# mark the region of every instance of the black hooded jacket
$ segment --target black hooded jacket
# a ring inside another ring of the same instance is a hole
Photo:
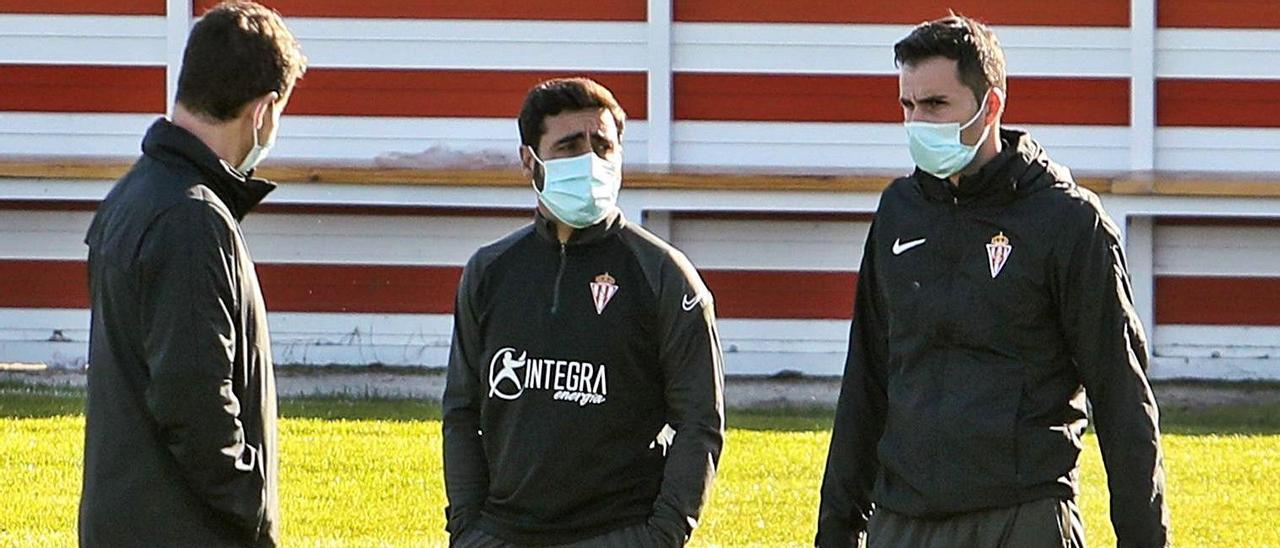
[[[921,172],[894,181],[884,192],[868,238],[859,275],[849,350],[822,490],[817,541],[820,546],[849,546],[863,530],[874,505],[911,516],[936,517],[1077,494],[1077,460],[1086,423],[1085,389],[1090,401],[1110,486],[1112,523],[1122,546],[1165,546],[1168,524],[1156,404],[1146,378],[1147,352],[1144,330],[1135,312],[1119,233],[1093,193],[1081,187],[1025,133],[1005,129],[1003,152],[957,186]]]
[[[465,267],[455,309],[454,336],[443,403],[444,469],[449,504],[447,529],[455,537],[472,526],[521,546],[569,543],[633,525],[647,524],[666,545],[682,544],[695,525],[712,482],[723,442],[722,360],[711,295],[685,255],[641,228],[628,223],[617,210],[602,222],[575,232],[567,244],[559,244],[553,223],[540,215],[533,223],[478,251]],[[665,424],[674,429],[674,439],[661,435]]]
[[[92,320],[90,335],[84,478],[79,520],[80,543],[84,546],[268,546],[277,543],[279,517],[277,507],[276,397],[265,308],[253,265],[238,223],[275,185],[239,174],[192,134],[162,119],[149,128],[142,145],[143,155],[111,191],[98,209],[87,236]]]

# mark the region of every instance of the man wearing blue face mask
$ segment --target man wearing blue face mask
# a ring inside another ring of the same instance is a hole
[[[1083,546],[1083,530],[1076,502],[1080,442],[1086,426],[1086,389],[1109,480],[1112,522],[1120,546],[1165,546],[1169,538],[1157,407],[1145,374],[1148,358],[1144,332],[1134,310],[1119,232],[1093,193],[1081,187],[1025,132],[1000,127],[1006,94],[1003,52],[989,28],[960,15],[921,24],[895,46],[907,142],[917,170],[886,188],[868,236],[859,275],[848,354],[821,493],[817,546],[1002,546]]]
[[[194,24],[185,49],[172,119],[158,119],[142,138],[142,156],[102,201],[87,234],[91,308],[83,489],[78,520],[81,546],[274,546],[280,540],[277,494],[276,394],[265,304],[239,223],[276,185],[251,175],[274,139],[281,115],[306,66],[299,45],[276,12],[253,2],[226,2],[211,9]]]
[[[621,180],[623,110],[608,90],[587,78],[544,81],[529,91],[519,117],[522,170],[537,195],[535,222],[478,251],[465,267],[455,304],[454,331],[443,404],[444,470],[448,500],[447,527],[453,547],[546,546],[681,546],[689,539],[711,486],[723,442],[722,361],[711,295],[684,254],[624,218],[616,206]]]

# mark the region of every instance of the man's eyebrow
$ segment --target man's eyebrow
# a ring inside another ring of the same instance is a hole
[[[916,103],[933,102],[947,101],[948,96],[944,94],[935,94],[927,96],[912,101]],[[910,99],[903,98],[904,101],[909,101]]]
[[[587,136],[585,132],[579,132],[567,135],[556,141],[553,146],[557,146],[573,142],[577,140],[586,138]]]

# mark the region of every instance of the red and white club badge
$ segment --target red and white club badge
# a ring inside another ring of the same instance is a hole
[[[595,277],[594,281],[590,283],[590,287],[595,307],[598,315],[603,313],[605,308],[619,289],[614,278],[607,273],[603,273]]]
[[[993,237],[986,247],[988,255],[990,272],[993,279],[997,277],[1006,263],[1012,251],[1012,247],[1009,242],[1009,239],[1001,232]]]

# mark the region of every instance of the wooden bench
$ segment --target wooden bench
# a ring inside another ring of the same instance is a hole
[[[664,171],[652,171],[633,167],[626,172],[625,183],[629,188],[703,190],[738,190],[879,192],[898,174],[889,172],[777,169],[746,169],[722,167],[677,167]],[[350,163],[292,163],[283,161],[263,168],[259,173],[266,178],[287,183],[456,186],[469,187],[518,187],[526,184],[514,168],[471,170],[400,167]],[[1280,174],[1233,172],[1227,173],[1130,172],[1126,173],[1076,174],[1081,185],[1102,194],[1214,197],[1280,197]],[[0,157],[0,178],[92,180],[115,180],[127,171],[133,159],[118,158],[32,157]]]

